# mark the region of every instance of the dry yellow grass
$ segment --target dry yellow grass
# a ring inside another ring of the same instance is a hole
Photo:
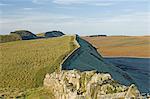
[[[86,40],[93,44],[103,56],[120,56],[137,57],[150,57],[150,36],[109,36],[107,37],[82,37]]]
[[[23,41],[18,41],[3,43],[0,44],[0,95],[1,93],[1,89],[26,89],[38,87],[43,85],[43,80],[45,76],[46,73],[55,71],[55,70],[59,69],[59,65],[62,61],[64,57],[70,53],[75,47],[73,41],[74,41],[74,37],[72,36],[65,36],[61,37],[48,39],[42,39]]]

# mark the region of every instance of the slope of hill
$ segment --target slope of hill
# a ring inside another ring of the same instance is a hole
[[[0,44],[1,48],[0,50],[1,54],[0,64],[0,90],[4,89],[6,90],[13,89],[13,90],[33,88],[37,87],[42,86],[44,77],[46,73],[51,72],[52,72],[59,69],[59,65],[62,61],[64,57],[70,53],[76,46],[74,44],[74,37],[72,36],[66,36],[62,37],[49,39],[43,39],[24,41],[10,42],[6,43],[2,43]]]
[[[150,36],[108,36],[106,37],[82,37],[86,40],[93,44],[103,56],[119,56],[124,57],[122,56],[133,57],[150,57]]]
[[[0,35],[0,43],[10,42],[11,41],[15,41],[22,40],[22,38],[17,34],[12,34],[10,35]]]
[[[49,32],[41,33],[36,34],[37,37],[40,38],[48,38],[59,37],[65,35],[63,32],[59,31],[47,31]]]
[[[108,64],[110,63],[105,63],[105,62],[102,57],[92,45],[78,36],[62,36],[62,37],[46,39],[41,39],[25,41],[2,43],[0,44],[1,48],[0,50],[1,54],[0,54],[2,58],[0,62],[0,96],[6,96],[10,94],[12,94],[11,98],[12,97],[24,97],[28,96],[35,97],[40,97],[42,94],[42,97],[53,97],[53,94],[49,91],[43,87],[41,88],[39,87],[43,86],[43,81],[46,74],[49,73],[61,71],[61,69],[66,69],[68,70],[77,69],[81,71],[94,70],[98,72],[108,73],[112,76],[114,80],[122,84],[129,85],[133,83],[135,83],[136,84],[128,74],[115,66]],[[18,96],[17,92],[18,93],[20,94],[24,96]],[[95,79],[97,78],[92,78]]]

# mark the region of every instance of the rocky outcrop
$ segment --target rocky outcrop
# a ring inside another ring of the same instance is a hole
[[[63,32],[59,31],[48,31],[50,32],[46,32],[45,35],[46,38],[57,37],[59,37],[65,35]]]
[[[9,33],[12,34],[17,34],[21,36],[22,40],[26,40],[35,39],[37,38],[37,36],[31,32],[26,30],[19,30]]]
[[[98,73],[97,73],[94,71],[88,71],[82,72],[75,70],[64,70],[58,73],[55,72],[51,74],[47,74],[45,77],[44,82],[44,86],[47,87],[52,90],[55,96],[55,99],[109,99],[127,98],[125,99],[136,98],[141,97],[139,92],[137,88],[133,85],[129,86],[125,86],[120,84],[113,80],[110,74]]]

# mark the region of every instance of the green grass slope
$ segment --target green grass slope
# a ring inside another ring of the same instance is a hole
[[[74,37],[72,36],[65,36],[61,37],[48,39],[42,39],[25,41],[21,41],[2,43],[0,45],[0,90],[0,94],[4,92],[4,91],[15,90],[22,90],[39,87],[40,86],[42,86],[44,77],[45,77],[45,74],[49,72],[52,72],[59,69],[59,66],[63,59],[76,47],[74,44]]]

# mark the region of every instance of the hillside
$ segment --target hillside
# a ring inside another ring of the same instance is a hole
[[[68,54],[76,47],[73,42],[74,41],[74,37],[72,36],[66,36],[62,37],[49,39],[43,39],[24,41],[18,41],[14,42],[2,43],[0,44],[1,48],[0,50],[1,54],[0,67],[0,89],[2,92],[2,89],[7,90],[13,89],[14,90],[21,90],[38,87],[43,85],[43,80],[46,73],[54,72],[54,70],[59,69],[59,65],[62,61],[64,57]]]
[[[96,46],[96,47],[100,53],[104,56],[119,56],[121,57],[125,56],[130,57],[150,57],[150,36],[108,36],[106,37],[83,37],[84,39],[88,41],[95,46]]]
[[[17,30],[13,32],[10,32],[10,34],[16,34],[21,35],[19,36],[23,39],[21,40],[26,40],[37,39],[37,36],[31,32],[27,30]]]
[[[59,37],[65,35],[63,32],[59,31],[55,31],[57,30],[53,31],[50,31],[42,33],[39,33],[35,35],[39,38],[48,38]]]
[[[20,36],[17,34],[13,34],[9,35],[0,35],[0,43],[10,42],[11,41],[15,41],[22,40],[21,36]]]
[[[111,75],[114,80],[113,82],[120,84],[126,85],[130,86],[133,82],[136,86],[136,82],[125,72],[117,67],[105,62],[103,58],[92,45],[78,36],[61,36],[63,37],[51,38],[47,39],[25,40],[13,42],[2,43],[0,44],[1,48],[1,54],[0,75],[0,98],[13,97],[18,98],[16,97],[24,98],[28,97],[30,99],[36,98],[38,97],[43,99],[53,97],[56,95],[51,88],[50,88],[43,86],[44,80],[46,76],[47,73],[51,74],[52,73],[59,73],[56,75],[56,79],[63,82],[66,78],[62,77],[60,80],[59,72],[60,73],[64,70],[68,70],[68,73],[71,72],[70,70],[76,69],[80,71],[89,71],[94,70],[94,75],[97,75],[97,73],[109,73],[105,75]],[[92,79],[97,82],[96,79],[102,79],[97,77],[100,77],[98,76],[94,76]],[[114,90],[118,86],[116,86],[112,89],[114,94],[118,91]],[[57,85],[56,87],[54,83],[54,87],[57,92]],[[69,83],[65,85],[70,87]],[[105,80],[101,82],[105,84]],[[71,78],[69,79],[74,79],[72,75]],[[90,91],[88,88],[86,92]],[[110,89],[107,90],[111,93]],[[94,83],[93,81],[92,85],[93,87]],[[97,83],[97,86],[99,86],[99,83]],[[71,75],[73,74],[70,74],[67,76]],[[78,92],[74,93],[78,94]],[[87,86],[86,83],[85,86]],[[53,79],[53,74],[52,77]],[[70,98],[65,98],[68,99]]]

